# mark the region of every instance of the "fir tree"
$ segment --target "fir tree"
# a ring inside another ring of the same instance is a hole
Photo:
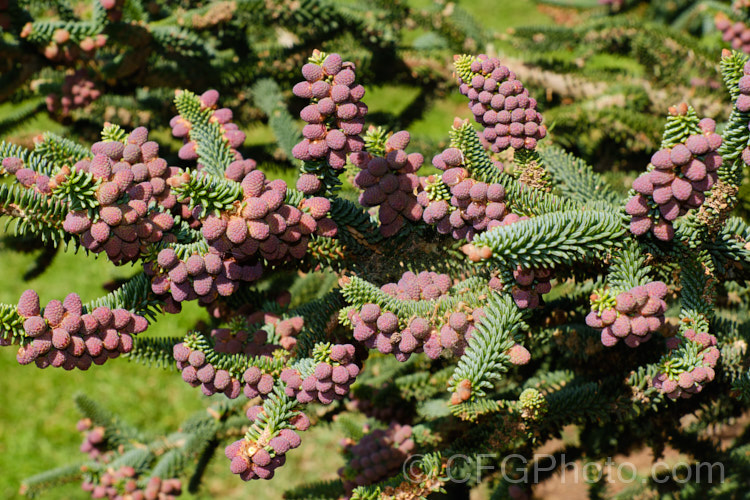
[[[170,167],[144,126],[129,130],[108,123],[90,149],[49,134],[32,151],[6,142],[0,143],[1,172],[11,180],[0,188],[0,209],[19,238],[36,235],[52,248],[63,244],[106,256],[114,265],[141,264],[143,269],[113,293],[85,305],[75,293],[43,305],[34,290],[23,292],[17,304],[0,304],[0,340],[26,366],[88,370],[122,354],[134,361],[177,368],[186,383],[215,398],[215,403],[165,436],[134,428],[84,395],[77,398],[87,460],[28,478],[21,490],[33,496],[56,484],[77,480],[96,498],[168,498],[197,489],[216,448],[223,448],[229,470],[243,480],[268,480],[305,439],[299,435],[321,420],[332,420],[348,436],[339,480],[294,489],[289,498],[423,498],[446,487],[446,478],[459,477],[452,456],[488,453],[526,457],[570,423],[583,429],[581,443],[562,452],[598,460],[646,443],[659,455],[667,443],[694,459],[727,464],[725,483],[692,482],[684,491],[696,498],[744,494],[747,488],[747,455],[742,435],[728,448],[717,447],[702,429],[741,414],[749,401],[746,361],[746,223],[732,216],[745,164],[750,160],[750,64],[745,54],[725,51],[719,64],[732,104],[723,128],[682,102],[670,108],[659,147],[627,197],[621,197],[582,160],[542,143],[550,140],[536,101],[512,69],[487,54],[455,56],[455,75],[480,131],[467,120],[456,119],[448,132],[451,146],[429,160],[438,171],[423,169],[424,156],[411,149],[408,132],[366,128],[366,90],[354,65],[337,54],[315,51],[301,68],[303,80],[293,86],[305,125],[297,145],[279,144],[297,159],[301,174],[295,189],[267,174],[241,152],[244,138],[217,91],[176,93],[172,133],[184,142],[179,155],[189,168]],[[211,324],[177,337],[154,337],[147,324],[158,314],[179,314],[185,301],[196,301],[211,312]],[[532,485],[508,485],[496,469],[492,478],[497,498],[526,496]],[[362,192],[358,203],[341,196],[340,186],[349,179]],[[638,487],[664,494],[672,485],[653,480]],[[364,430],[348,417],[355,410],[373,418]],[[697,423],[683,428],[676,423],[686,414],[697,414]],[[729,290],[741,298],[739,309],[724,302]],[[274,96],[272,84],[260,82],[256,90]],[[594,481],[590,494],[603,495],[602,481]],[[289,286],[290,271],[308,276]],[[418,463],[402,467],[411,454],[421,455]]]

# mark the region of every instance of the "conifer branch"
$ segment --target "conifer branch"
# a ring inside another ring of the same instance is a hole
[[[566,152],[562,148],[554,146],[539,149],[539,154],[544,161],[546,169],[552,177],[556,186],[564,196],[583,205],[587,205],[592,201],[603,201],[615,207],[621,204],[620,196],[588,165],[582,160]]]
[[[619,246],[624,230],[618,217],[611,212],[593,211],[569,211],[550,213],[506,226],[502,226],[477,236],[473,242],[474,246],[488,246],[492,251],[492,260],[502,262],[514,268],[517,264],[525,268],[544,267],[559,265],[569,265],[573,263],[600,258],[602,253],[610,251]]]
[[[175,105],[179,114],[191,124],[190,132],[192,140],[197,143],[196,152],[199,158],[199,162],[203,165],[206,172],[219,179],[223,179],[225,170],[234,158],[227,141],[223,136],[219,124],[211,119],[212,114],[210,109],[202,109],[199,97],[194,93],[187,91],[180,91],[175,96]]]
[[[256,105],[267,115],[269,125],[273,131],[279,145],[287,159],[293,158],[292,149],[301,139],[301,135],[294,124],[294,120],[287,110],[279,87],[277,83],[270,79],[264,79],[256,82],[250,90]]]
[[[472,398],[483,398],[508,369],[510,359],[507,352],[516,342],[515,337],[518,332],[529,327],[523,322],[523,316],[509,296],[493,294],[484,308],[485,316],[479,323],[468,344],[465,354],[461,357],[451,378],[448,383],[451,391],[456,391],[458,384],[465,380],[469,380]]]

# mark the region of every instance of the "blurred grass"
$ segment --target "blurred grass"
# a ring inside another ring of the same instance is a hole
[[[74,430],[79,416],[73,402],[73,395],[81,390],[132,424],[155,430],[171,431],[190,414],[205,407],[207,398],[184,383],[176,373],[134,364],[124,359],[111,360],[103,366],[93,366],[88,373],[51,369],[43,370],[17,364],[13,347],[0,350],[0,499],[17,499],[20,483],[25,477],[83,459],[78,449],[83,437]],[[328,426],[318,426],[305,433],[302,446],[288,455],[288,464],[279,470],[274,480],[245,483],[232,476],[220,450],[207,471],[201,493],[196,496],[186,495],[182,498],[207,498],[240,499],[250,495],[260,500],[281,498],[283,491],[299,484],[336,477],[336,470],[343,462],[337,451],[341,434]],[[117,268],[105,259],[62,251],[47,272],[25,283],[21,277],[34,260],[34,254],[20,254],[0,248],[0,273],[4,286],[0,287],[0,302],[14,303],[26,288],[35,288],[44,303],[53,298],[61,299],[73,290],[86,301],[105,294],[103,283],[132,276],[137,270],[129,267]],[[472,14],[488,29],[503,32],[510,27],[527,24],[550,24],[551,18],[537,11],[533,1],[498,2],[493,0],[461,1],[461,6]],[[423,115],[409,127],[414,145],[426,143],[446,147],[448,132],[455,116],[469,118],[465,99],[455,91],[431,105]],[[384,86],[376,88],[368,87],[367,101],[372,113],[385,117],[398,115],[417,96],[417,89],[400,86]],[[180,315],[162,317],[142,335],[182,335],[206,314],[195,304],[189,304]],[[63,133],[65,129],[42,114],[24,123],[21,130],[6,131],[5,137],[29,147],[35,135],[48,130]],[[264,147],[274,143],[272,132],[266,125],[252,125],[245,147]],[[76,483],[46,492],[42,498],[59,499],[90,498]],[[268,174],[281,176],[291,184],[294,172],[271,169]],[[164,128],[154,134],[158,140],[172,140]],[[424,8],[433,0],[412,0],[413,5]],[[1,104],[0,111],[5,110],[8,104]]]
[[[532,0],[499,1],[495,0],[473,0],[467,1],[450,2],[457,4],[473,16],[482,27],[500,32],[512,27],[527,25],[536,25],[549,24],[553,21],[549,16],[537,10],[537,4]],[[409,0],[409,4],[416,7],[425,8],[434,4],[434,0]]]

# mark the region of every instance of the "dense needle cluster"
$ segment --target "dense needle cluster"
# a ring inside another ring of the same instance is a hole
[[[510,363],[518,366],[527,364],[531,359],[531,354],[527,348],[520,344],[516,343],[509,348],[504,353]],[[450,403],[456,405],[468,401],[469,401],[473,394],[473,389],[471,381],[468,379],[463,379],[456,384],[456,390],[451,396]]]

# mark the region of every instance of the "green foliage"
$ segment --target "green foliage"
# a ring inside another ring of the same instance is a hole
[[[46,490],[58,486],[75,481],[79,481],[83,473],[81,470],[83,463],[62,466],[58,468],[42,472],[26,479],[21,487],[22,493],[30,498],[36,498]]]
[[[34,152],[38,154],[44,159],[56,165],[67,165],[72,167],[76,162],[91,157],[91,152],[87,149],[71,140],[49,132],[45,132],[42,136],[41,140],[35,143]]]
[[[6,228],[12,224],[15,234],[22,235],[32,234],[38,237],[46,244],[56,246],[71,241],[69,235],[62,230],[62,222],[67,211],[66,204],[57,200],[51,200],[33,190],[24,189],[12,184],[2,184],[0,188],[0,212],[9,217]]]
[[[623,198],[588,163],[555,146],[494,154],[487,151],[472,124],[457,120],[449,134],[450,146],[459,149],[472,182],[503,185],[505,211],[525,218],[478,232],[469,242],[416,217],[394,235],[385,237],[380,221],[388,210],[369,211],[349,198],[347,170],[335,171],[324,162],[305,162],[300,170],[322,176],[329,205],[289,188],[283,202],[317,217],[316,227],[301,218],[296,232],[258,236],[259,245],[287,249],[305,236],[304,256],[240,251],[235,232],[207,240],[206,214],[235,221],[243,203],[251,202],[240,184],[225,178],[224,171],[242,155],[230,147],[221,127],[195,93],[185,90],[175,94],[176,110],[189,125],[201,168],[173,171],[168,183],[188,211],[202,206],[202,214],[193,221],[177,206],[178,223],[159,241],[148,241],[138,248],[138,271],[116,290],[83,306],[84,314],[100,306],[123,308],[153,320],[162,313],[176,312],[199,294],[179,302],[177,291],[204,278],[217,286],[198,300],[211,314],[205,321],[162,338],[147,330],[135,338],[129,360],[172,369],[178,343],[203,354],[213,370],[224,370],[243,385],[247,367],[258,367],[272,382],[257,400],[217,398],[212,405],[166,433],[137,428],[83,395],[75,400],[84,415],[104,431],[106,459],[87,461],[82,479],[97,484],[109,468],[133,466],[142,487],[151,477],[188,479],[187,490],[197,492],[217,451],[227,444],[233,471],[246,466],[267,473],[247,460],[280,459],[279,446],[312,424],[335,422],[353,443],[366,435],[356,427],[363,417],[406,424],[403,452],[421,455],[419,471],[390,470],[355,487],[342,478],[294,489],[287,498],[353,498],[424,497],[443,488],[447,458],[453,453],[506,452],[527,456],[572,424],[580,430],[580,443],[565,449],[596,459],[646,444],[659,456],[667,443],[695,457],[704,456],[709,441],[697,432],[744,412],[748,396],[746,352],[748,294],[744,282],[748,256],[746,223],[728,216],[735,202],[730,194],[725,208],[696,210],[677,220],[677,235],[670,243],[628,233]],[[101,32],[130,47],[142,35],[144,60],[154,65],[150,76],[139,75],[135,49],[115,54],[101,72],[126,85],[161,79],[178,62],[185,66],[180,77],[194,77],[208,65],[214,72],[204,78],[239,87],[274,57],[283,63],[296,54],[268,36],[288,24],[295,49],[356,26],[365,48],[351,47],[369,69],[388,59],[398,74],[400,30],[415,15],[423,27],[440,15],[435,8],[419,15],[404,4],[352,2],[342,6],[320,0],[293,3],[237,2],[215,11],[216,3],[149,9],[134,1],[121,5],[126,22],[116,21],[99,5],[89,21],[77,20],[73,9],[59,8],[60,21],[34,22],[23,44],[48,44],[63,26],[75,42]],[[577,77],[617,80],[629,75],[650,82],[687,78],[690,69],[668,64],[680,55],[706,70],[708,50],[685,35],[614,18],[590,20],[583,28],[520,29],[516,49],[537,38],[539,67],[567,71],[579,56],[586,61]],[[662,312],[681,323],[676,335],[684,342],[688,326],[715,333],[721,360],[695,393],[675,403],[654,382],[661,372],[674,379],[702,364],[704,346],[686,341],[677,348],[657,334],[644,349],[606,345],[582,318],[593,308],[612,310],[622,324],[623,308],[614,295],[656,279],[665,281],[667,303],[647,298],[661,329]],[[10,182],[0,187],[0,213],[17,222],[16,233],[54,244],[84,240],[61,229],[67,212],[97,207],[94,177],[82,172],[67,175],[50,197]],[[1,158],[17,157],[38,173],[57,174],[89,154],[87,148],[50,133],[31,152],[2,142]],[[293,144],[300,139],[278,83],[260,79],[250,90],[288,160]],[[735,190],[742,180],[741,152],[747,144],[747,118],[735,105],[723,132],[722,153],[729,162],[720,173],[721,189]],[[455,44],[462,34],[479,44],[489,37],[459,6],[450,21],[425,34],[411,49],[440,51]],[[173,248],[178,259],[211,253],[222,257],[221,281],[202,269],[166,271],[164,248]],[[396,315],[397,324],[377,322],[376,344],[356,340],[352,328],[367,302]],[[687,114],[672,113],[666,121],[662,147],[672,146],[696,131],[697,113],[689,107]],[[18,307],[0,304],[3,344],[29,345]],[[648,92],[637,95],[642,114],[627,118],[628,109],[598,116],[648,134]],[[82,477],[69,467],[28,479],[27,494]],[[409,347],[406,331],[418,315],[430,324],[424,338],[401,357],[390,356],[396,345]],[[743,55],[724,56],[722,65],[731,96],[736,98]],[[347,382],[325,391],[324,362],[347,370]],[[385,145],[383,129],[373,129],[365,143],[370,153],[398,155]],[[544,182],[528,186],[498,162],[517,168],[537,168]],[[742,483],[743,436],[725,454],[735,461],[733,482]],[[447,177],[430,186],[433,196],[458,206]],[[445,273],[451,286],[437,293],[430,289],[422,270]],[[219,344],[222,331],[248,334],[234,354]],[[258,43],[241,58],[215,37]],[[470,80],[475,56],[458,56],[455,72]],[[126,141],[127,129],[108,124],[101,136],[107,141]],[[305,406],[304,398],[315,391],[321,403],[331,393],[341,397],[331,405]],[[334,358],[335,345],[350,344],[351,363]],[[267,230],[273,219],[266,211],[252,220]],[[675,426],[688,413],[697,416],[695,426]],[[250,279],[242,266],[262,268],[263,276]],[[293,334],[281,333],[291,319],[302,319]],[[195,374],[207,394],[219,387]],[[187,382],[192,376],[183,358],[178,364]],[[228,100],[242,103],[245,93],[237,91]],[[167,293],[158,292],[159,281],[169,279]],[[155,201],[146,210],[171,210]],[[276,76],[299,66],[273,68]],[[437,348],[423,356],[428,338]],[[305,390],[290,386],[298,374]],[[327,54],[316,51],[312,59],[321,63]],[[415,198],[426,182],[406,193]],[[336,230],[317,231],[327,221]],[[534,306],[522,293],[541,299]]]
[[[197,207],[202,207],[201,217],[205,217],[212,213],[217,214],[221,211],[230,209],[236,201],[241,200],[242,190],[238,183],[224,179],[223,176],[210,176],[200,172],[190,171],[188,180],[174,187],[174,191],[179,201],[187,201],[190,209]]]
[[[332,480],[322,481],[297,487],[289,490],[284,493],[284,498],[288,500],[325,500],[338,498],[344,491],[340,479]]]
[[[556,143],[580,154],[599,171],[613,166],[634,169],[646,154],[650,154],[657,145],[653,142],[663,123],[662,115],[666,107],[679,103],[690,93],[690,101],[700,112],[715,116],[721,112],[726,98],[716,89],[719,80],[714,60],[718,50],[712,16],[719,10],[729,10],[729,6],[721,2],[670,2],[619,2],[611,2],[622,9],[609,11],[599,8],[576,11],[568,10],[569,18],[553,26],[523,26],[503,39],[511,47],[505,51],[508,57],[521,60],[523,64],[515,70],[526,86],[546,90],[546,97],[537,92]],[[585,8],[577,2],[552,2],[572,7]],[[640,9],[625,9],[622,4],[640,5]]]
[[[593,201],[604,201],[616,207],[620,201],[620,196],[610,188],[603,178],[594,172],[592,168],[582,160],[566,152],[561,148],[553,146],[540,149],[540,154],[544,162],[546,170],[552,177],[555,184],[563,196],[583,204]]]
[[[492,251],[492,260],[513,268],[517,265],[529,268],[571,264],[593,259],[605,252],[614,250],[624,233],[618,216],[607,211],[564,211],[546,214],[504,227],[500,227],[479,236],[474,241],[475,246],[488,246]]]
[[[646,265],[646,259],[641,250],[637,245],[631,244],[613,253],[610,273],[607,278],[607,282],[615,291],[627,291],[637,286],[645,285],[649,280],[648,278],[651,268]]]
[[[255,104],[261,109],[268,118],[268,123],[273,131],[279,145],[287,159],[292,159],[292,147],[301,140],[301,135],[298,130],[291,115],[286,108],[281,90],[276,82],[270,79],[264,79],[258,81],[252,86],[251,91]]]
[[[175,106],[179,114],[190,123],[190,130],[191,138],[197,143],[196,152],[205,172],[219,179],[223,179],[225,170],[234,158],[227,141],[223,136],[220,125],[211,119],[212,114],[210,109],[203,109],[198,95],[188,91],[182,91],[175,96]],[[209,191],[202,186],[195,191],[205,193]]]
[[[486,396],[485,389],[492,388],[494,384],[508,368],[510,361],[506,352],[516,343],[515,338],[518,332],[527,328],[522,319],[522,315],[509,296],[502,297],[494,295],[484,307],[486,316],[481,321],[469,342],[465,355],[460,359],[449,382],[449,386],[453,391],[462,380],[470,380],[472,395],[479,398]]]

